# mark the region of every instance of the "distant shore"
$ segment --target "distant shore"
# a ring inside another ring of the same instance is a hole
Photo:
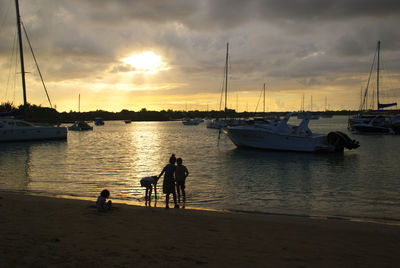
[[[321,220],[308,218],[191,210],[154,208],[114,204],[115,208],[107,213],[98,213],[94,207],[95,197],[90,201],[55,198],[0,192],[0,205],[1,215],[0,226],[2,235],[0,267],[47,267],[51,266],[72,267],[229,267],[396,267],[400,261],[400,226],[369,223],[352,222],[341,220]]]

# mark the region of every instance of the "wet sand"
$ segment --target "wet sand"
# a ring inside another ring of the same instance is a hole
[[[92,202],[78,200],[64,199],[0,192],[0,234],[0,267],[397,267],[400,262],[400,226],[331,219],[314,219],[303,217],[249,214],[192,210],[139,207],[114,203],[115,209],[105,213],[98,213],[94,207],[96,196]]]

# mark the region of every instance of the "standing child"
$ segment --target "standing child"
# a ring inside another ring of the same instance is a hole
[[[188,169],[183,165],[182,164],[183,161],[182,158],[178,158],[177,161],[177,165],[175,169],[175,174],[176,186],[178,198],[178,202],[180,202],[180,191],[182,191],[183,201],[183,209],[185,206],[185,200],[186,202],[185,193],[185,183],[186,179],[189,174]]]
[[[179,208],[179,206],[176,201],[175,182],[174,176],[176,157],[175,159],[175,155],[172,155],[169,160],[169,164],[166,165],[158,177],[158,180],[164,173],[163,188],[163,193],[166,194],[166,207],[168,210],[169,206],[169,196],[172,192],[175,205],[175,208]]]
[[[146,188],[145,193],[145,204],[147,207],[147,201],[149,205],[150,206],[152,190],[154,184],[155,199],[157,199],[156,186],[158,181],[158,177],[156,176],[152,176],[150,177],[145,177],[140,180],[141,186]]]
[[[107,198],[109,198],[110,194],[110,192],[106,189],[104,189],[100,194],[100,195],[97,200],[96,205],[98,211],[100,212],[104,212],[110,209],[112,204],[111,200],[110,199],[107,203]]]

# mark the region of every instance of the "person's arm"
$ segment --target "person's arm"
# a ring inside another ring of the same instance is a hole
[[[189,173],[188,169],[186,167],[185,165],[185,180],[187,176],[188,178]]]

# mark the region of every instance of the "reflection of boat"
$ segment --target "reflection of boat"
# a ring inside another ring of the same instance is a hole
[[[303,119],[299,126],[288,125],[288,121],[292,114],[290,113],[277,123],[269,123],[265,122],[261,124],[256,123],[251,125],[228,127],[224,129],[225,132],[235,145],[239,147],[247,147],[260,149],[292,151],[313,152],[325,151],[332,152],[342,152],[344,148],[351,149],[355,149],[359,147],[359,143],[355,140],[351,140],[347,135],[341,132],[331,132],[328,134],[320,134],[312,133],[308,126],[309,122],[308,118]]]
[[[93,130],[93,127],[89,125],[89,124],[84,121],[75,121],[73,125],[68,127],[68,130],[73,131],[82,131]]]
[[[10,117],[0,118],[0,142],[24,141],[43,140],[63,139],[67,139],[67,130],[65,127],[43,126],[38,126],[22,120],[17,120]]]
[[[104,125],[104,122],[102,118],[98,117],[97,116],[94,120],[94,124],[98,126],[103,125]]]

